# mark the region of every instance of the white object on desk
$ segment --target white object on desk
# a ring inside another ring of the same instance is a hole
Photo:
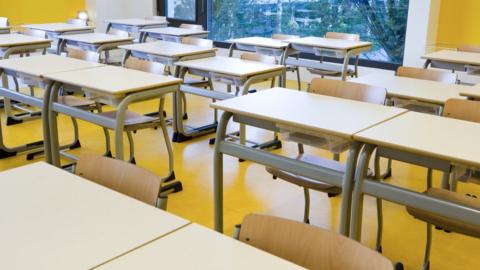
[[[206,269],[213,270],[236,269],[305,269],[285,260],[245,244],[196,224],[191,224],[145,246],[105,264],[97,268],[99,270],[129,270],[133,269],[152,270],[161,268],[166,269]]]
[[[0,248],[1,252],[0,269],[72,270],[89,269],[130,251],[190,223],[185,220],[79,177],[44,163],[37,163],[0,173]]]

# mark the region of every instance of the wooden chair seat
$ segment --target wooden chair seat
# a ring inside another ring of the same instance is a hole
[[[71,95],[66,95],[64,96],[59,96],[57,102],[71,107],[87,107],[92,106],[96,103],[95,102],[90,100],[75,96]]]
[[[341,194],[341,188],[321,181],[301,176],[287,172],[277,168],[270,167],[266,167],[266,170],[275,177],[279,178],[291,183],[310,189],[327,193],[332,194]],[[346,169],[345,165],[337,161],[329,159],[311,155],[301,154],[295,157],[298,160],[313,164],[344,173]]]
[[[128,110],[125,113],[125,125],[126,127],[135,125],[144,124],[157,121],[158,119],[153,117],[147,116]],[[98,114],[100,115],[114,119],[116,119],[117,111],[107,111],[109,112],[104,112]]]
[[[407,207],[408,213],[416,218],[428,223],[447,230],[479,238],[480,236],[480,227],[456,220],[447,218],[430,212],[410,207]],[[480,200],[469,196],[447,190],[436,188],[431,188],[424,193],[431,197],[451,202],[475,209],[480,211]]]
[[[349,238],[318,227],[277,217],[253,214],[246,216],[241,226],[239,240],[245,243],[297,264],[308,269],[337,270],[393,270],[393,263],[375,251]]]

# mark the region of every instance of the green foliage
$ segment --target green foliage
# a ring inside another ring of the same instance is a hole
[[[224,40],[235,37],[254,36],[270,36],[274,33],[297,34],[304,36],[322,36],[329,31],[353,33],[360,33],[362,40],[374,42],[374,47],[372,51],[364,55],[365,58],[380,61],[398,63],[402,64],[408,11],[408,0],[213,0],[210,24],[211,38],[215,40]]]

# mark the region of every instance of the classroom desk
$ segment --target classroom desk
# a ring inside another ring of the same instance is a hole
[[[314,37],[305,37],[301,38],[288,40],[292,48],[300,52],[313,54],[320,57],[327,57],[344,58],[343,66],[340,70],[342,74],[342,80],[346,79],[348,67],[350,59],[364,52],[369,51],[372,47],[372,43],[370,42],[355,41]],[[333,68],[337,69],[336,65],[321,63],[316,63],[299,59],[288,59],[287,64],[310,68],[332,69]]]
[[[67,172],[42,162],[0,172],[0,231],[1,269],[78,270],[90,269],[98,265],[115,258],[162,237],[190,223],[185,220]]]
[[[175,66],[176,62],[184,60],[191,60],[215,56],[216,49],[196,46],[191,45],[165,41],[155,41],[157,42],[152,42],[128,45],[119,46],[119,48],[126,50],[123,59],[124,64],[127,58],[131,56],[138,58],[160,63],[169,66]]]
[[[254,52],[265,55],[280,57],[280,64],[284,64],[287,56],[287,52],[290,46],[289,43],[279,40],[270,38],[260,37],[248,37],[242,38],[232,39],[225,41],[231,43],[229,50],[229,56],[232,57],[234,50],[237,50]]]
[[[458,205],[454,203],[432,198],[420,193],[386,183],[365,179],[368,163],[374,149],[387,154],[390,158],[444,172],[442,187],[447,188],[452,164],[460,164],[480,168],[480,145],[478,141],[480,134],[480,124],[466,121],[413,112],[408,112],[397,117],[353,135],[355,140],[366,145],[360,155],[355,181],[355,187],[352,202],[352,216],[351,237],[358,240],[361,236],[362,210],[363,195],[365,194],[396,203],[436,213],[448,218],[458,219],[471,224],[480,225],[480,211]]]
[[[57,53],[59,55],[64,51],[66,46],[72,46],[79,47],[84,50],[96,52],[100,54],[103,51],[115,49],[121,45],[125,45],[133,43],[134,37],[120,37],[120,36],[102,33],[86,33],[88,34],[64,35],[58,37],[59,43]]]
[[[109,262],[94,269],[97,270],[129,270],[133,269],[152,270],[161,268],[168,269],[207,269],[211,270],[238,269],[305,269],[301,267],[275,256],[255,248],[196,224],[190,224],[168,235],[150,243],[134,251]]]
[[[406,112],[404,109],[379,105],[280,88],[276,88],[210,104],[212,108],[224,111],[217,129],[214,157],[214,218],[215,230],[223,232],[223,155],[228,155],[255,162],[267,166],[276,167],[291,173],[318,180],[331,184],[342,187],[342,201],[340,233],[348,235],[350,207],[350,197],[357,158],[361,145],[353,140],[353,134]],[[280,127],[292,129],[315,137],[322,138],[334,137],[342,140],[349,144],[348,156],[345,173],[297,160],[281,156],[225,140],[227,124],[232,117],[234,121],[273,131],[280,131]]]
[[[5,87],[0,89],[0,95],[6,98],[6,100],[10,99],[18,101],[38,108],[42,108],[43,131],[48,133],[48,114],[45,112],[47,103],[43,102],[49,99],[52,82],[44,76],[48,74],[69,71],[80,69],[86,69],[99,67],[104,65],[50,54],[49,55],[35,56],[0,60],[0,75],[8,75],[20,79],[32,85],[45,89],[43,99],[34,97]],[[12,148],[6,146],[3,140],[3,136],[0,136],[0,158],[10,157],[22,152],[28,151],[42,147],[45,147],[45,153],[47,162],[51,162],[50,147],[48,140],[30,143]],[[11,110],[10,106],[5,106],[7,113]],[[0,126],[0,135],[1,133],[1,124]],[[7,101],[6,105],[10,104]]]
[[[0,27],[0,34],[6,34],[10,33],[10,27]]]
[[[34,50],[41,49],[45,50],[50,47],[52,40],[39,38],[20,34],[14,33],[4,34],[0,35],[0,59],[5,59],[9,58],[12,54],[16,54],[34,51]]]
[[[446,69],[450,70],[465,71],[466,66],[470,65],[475,66],[480,66],[480,53],[468,52],[463,52],[451,50],[441,50],[435,52],[423,55],[421,58],[426,60],[424,67],[427,68],[430,66],[432,67]]]
[[[387,95],[389,99],[399,99],[415,101],[428,104],[442,107],[448,99],[455,98],[462,98],[460,94],[463,92],[469,92],[480,94],[480,88],[477,88],[470,86],[455,84],[449,84],[433,81],[390,75],[380,74],[369,74],[349,81],[360,83],[377,86],[387,89]]]
[[[125,113],[128,108],[128,105],[133,103],[162,97],[166,94],[177,91],[182,81],[179,79],[120,67],[110,66],[104,66],[93,69],[86,69],[60,73],[48,74],[44,77],[54,82],[48,104],[49,126],[50,130],[49,134],[44,134],[45,138],[50,138],[52,162],[56,166],[60,166],[58,140],[58,133],[56,112],[72,116],[114,130],[116,151],[115,157],[120,160],[124,160],[123,143],[123,139],[125,124]],[[56,102],[59,88],[64,84],[81,87],[91,98],[103,103],[116,107],[116,118],[111,118],[76,108],[67,106]],[[169,163],[169,174],[165,179],[174,180],[174,167],[173,152],[169,138],[166,130],[165,121],[161,118],[160,125],[163,132],[164,139],[168,153]]]
[[[146,42],[148,37],[159,40],[169,41],[176,42],[181,42],[182,37],[191,37],[204,38],[208,38],[209,31],[203,30],[185,28],[173,27],[162,27],[164,28],[143,29],[141,30],[143,38],[140,42]]]
[[[238,91],[238,95],[246,95],[251,85],[269,79],[279,78],[279,85],[284,86],[285,68],[281,65],[274,65],[228,57],[218,56],[186,61],[181,61],[176,63],[177,67],[175,77],[182,78],[188,73],[204,77],[209,78],[213,81],[224,83],[228,85],[235,85]],[[173,141],[178,142],[186,141],[194,137],[214,132],[218,126],[216,122],[202,127],[191,128],[187,131],[183,123],[183,108],[181,94],[191,94],[215,100],[222,100],[236,97],[236,95],[217,91],[208,90],[201,88],[184,85],[175,94],[174,113],[174,134]],[[245,144],[245,127],[241,124],[240,131],[240,139],[242,144]],[[264,148],[281,143],[276,139],[264,145],[258,145],[258,147]],[[240,87],[244,88],[240,91]]]
[[[106,34],[112,29],[116,29],[126,31],[132,34],[135,33],[140,33],[139,41],[143,40],[143,34],[141,31],[142,29],[159,28],[168,26],[168,21],[153,20],[149,20],[134,18],[127,19],[117,19],[107,20],[107,25]]]
[[[47,36],[50,38],[55,39],[60,35],[72,34],[91,33],[93,32],[95,28],[94,26],[69,24],[70,23],[48,23],[44,24],[31,24],[23,25],[23,27],[34,30],[38,30],[45,31]]]

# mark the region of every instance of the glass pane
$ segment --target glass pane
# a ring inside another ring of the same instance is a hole
[[[304,36],[321,36],[330,31],[335,32],[356,33],[361,35],[361,39],[365,41],[372,41],[375,45],[369,53],[362,54],[362,58],[378,61],[402,64],[403,57],[409,0],[262,0],[212,0],[209,10],[209,27],[211,38],[215,40],[222,41],[231,38],[251,36],[263,36],[268,37],[275,33],[294,34]]]
[[[188,21],[192,21],[192,22],[196,21],[196,0],[169,0],[166,2],[167,10],[167,17],[182,20]]]

